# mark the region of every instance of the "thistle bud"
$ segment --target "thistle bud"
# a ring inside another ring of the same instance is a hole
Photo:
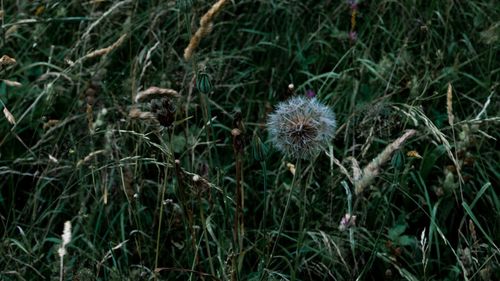
[[[196,78],[196,86],[199,91],[204,94],[207,94],[211,92],[212,90],[212,84],[210,76],[205,72],[201,71],[202,72],[199,72]]]

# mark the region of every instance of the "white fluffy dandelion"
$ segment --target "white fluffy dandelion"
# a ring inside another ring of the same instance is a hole
[[[292,158],[308,159],[317,155],[320,151],[324,149],[334,136],[336,125],[335,115],[331,109],[320,102],[315,98],[309,98],[297,96],[280,103],[272,114],[270,114],[267,122],[270,138],[276,148]]]

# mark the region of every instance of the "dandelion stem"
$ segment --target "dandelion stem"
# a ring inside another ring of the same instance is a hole
[[[62,281],[63,281],[64,273],[64,261],[63,263],[64,258],[62,256],[60,259],[60,276],[59,280]]]
[[[293,192],[300,176],[300,170],[301,160],[300,158],[296,160],[296,166],[295,164],[296,169],[294,173],[290,190],[285,207],[277,234],[276,238],[274,242],[273,246],[265,267],[267,269],[272,259],[277,245],[280,237],[283,230],[284,224],[289,208]],[[262,281],[265,275],[266,270],[261,276],[260,281]]]
[[[299,268],[301,254],[301,250],[305,234],[305,230],[304,227],[306,219],[306,215],[307,211],[306,212],[307,198],[307,187],[308,185],[312,180],[313,173],[311,171],[308,176],[308,179],[306,183],[300,190],[301,195],[300,196],[301,200],[300,201],[300,213],[299,236],[297,240],[297,241],[295,257],[295,269]],[[292,280],[295,280],[295,271],[292,276]],[[307,170],[309,169],[304,169]],[[296,172],[297,174],[297,169]]]

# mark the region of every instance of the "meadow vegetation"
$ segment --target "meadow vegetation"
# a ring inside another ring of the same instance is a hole
[[[500,5],[494,0],[465,1],[453,0],[434,1],[230,0],[151,0],[29,1],[0,0],[0,103],[5,117],[0,122],[0,280],[253,280],[443,280],[500,281],[500,152],[498,148],[500,113]]]

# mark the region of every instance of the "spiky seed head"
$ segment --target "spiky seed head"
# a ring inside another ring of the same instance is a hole
[[[58,250],[58,253],[61,258],[63,258],[66,253],[66,245],[70,243],[71,239],[71,223],[70,221],[66,221],[64,225],[64,227],[62,237],[62,243]]]
[[[269,115],[267,123],[270,138],[275,147],[287,155],[293,158],[307,159],[315,156],[323,149],[324,149],[334,136],[336,125],[335,115],[331,109],[320,102],[315,98],[309,98],[297,96],[280,103],[272,114]]]

